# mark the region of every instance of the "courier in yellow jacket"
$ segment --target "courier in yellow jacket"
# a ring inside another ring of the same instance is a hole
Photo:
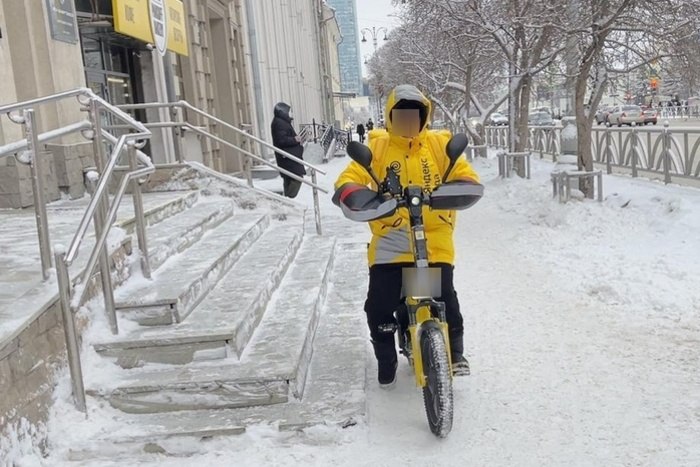
[[[388,166],[398,173],[402,186],[421,185],[426,191],[431,191],[444,182],[441,178],[450,163],[444,149],[451,136],[448,131],[431,131],[427,129],[427,120],[431,110],[431,102],[414,87],[405,85],[398,87],[388,95],[386,114],[387,118],[387,130],[373,130],[369,136],[369,146],[373,153],[372,170],[383,180]],[[372,237],[368,253],[369,265],[413,262],[410,240],[409,216],[407,210],[401,209],[394,216],[370,222]],[[430,262],[454,264],[453,234],[456,218],[455,211],[437,211],[425,206],[423,210],[424,221]],[[403,137],[393,131],[390,115],[396,104],[402,100],[419,101],[425,106],[425,116],[421,118],[419,134],[412,138]],[[336,191],[349,184],[367,186],[376,191],[378,188],[364,168],[354,161],[340,174],[335,184]],[[460,157],[450,174],[448,181],[461,180],[479,182],[479,177],[465,158]]]
[[[400,85],[388,95],[386,109],[386,131],[376,130],[369,133],[369,146],[373,154],[372,169],[382,180],[389,169],[397,173],[402,186],[418,185],[431,192],[444,183],[459,181],[479,185],[479,176],[463,156],[459,158],[446,180],[441,180],[450,163],[445,149],[451,135],[445,131],[431,131],[427,128],[432,103],[413,85]],[[368,251],[368,260],[370,267],[369,289],[365,309],[373,345],[378,362],[378,378],[381,386],[391,386],[395,380],[397,361],[394,338],[396,323],[393,311],[398,311],[399,325],[405,329],[407,322],[402,322],[401,306],[402,268],[413,265],[409,215],[406,209],[400,209],[389,217],[383,217],[369,222],[372,236]],[[423,218],[430,266],[441,268],[441,282],[442,296],[438,299],[446,303],[446,315],[450,333],[453,368],[462,374],[468,374],[469,366],[463,355],[463,321],[453,283],[454,248],[453,235],[456,219],[456,211],[434,210],[424,205]],[[342,208],[355,212],[367,206],[375,208],[381,201],[376,192],[379,188],[365,169],[354,161],[340,175],[335,184],[334,202]]]

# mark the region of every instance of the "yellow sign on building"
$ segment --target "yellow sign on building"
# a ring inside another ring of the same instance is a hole
[[[150,43],[154,43],[154,39],[151,26],[150,9],[150,0],[113,0],[113,7],[114,27],[116,32]],[[182,0],[166,0],[165,4],[167,9],[166,16],[167,40],[167,49],[181,55],[188,56],[188,46],[185,9]]]
[[[114,27],[117,32],[143,41],[149,43],[153,43],[153,37],[151,29],[149,6],[150,0],[113,0],[113,7]]]
[[[167,48],[171,51],[186,56],[188,55],[188,45],[186,23],[186,17],[183,0],[167,0]]]

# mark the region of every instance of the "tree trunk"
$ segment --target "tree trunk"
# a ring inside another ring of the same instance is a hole
[[[590,171],[594,169],[591,144],[592,140],[592,119],[586,114],[585,101],[585,97],[590,69],[590,65],[584,64],[579,74],[576,79],[575,98],[575,108],[577,135],[577,142],[578,164],[579,170]],[[588,178],[582,178],[579,182],[579,188],[583,193],[585,197],[592,199],[594,194],[593,180]]]
[[[519,106],[517,110],[517,133],[518,137],[516,147],[516,152],[523,152],[528,146],[529,133],[528,130],[528,116],[530,97],[530,86],[532,80],[530,76],[525,76],[522,81],[522,85],[519,91]]]
[[[530,87],[532,80],[530,76],[524,76],[521,82],[521,85],[518,91],[518,107],[516,107],[516,139],[515,152],[524,152],[528,146],[529,135],[528,124],[528,120],[530,96]],[[517,158],[515,162],[515,168],[517,173],[521,178],[526,176],[525,160],[522,158]]]

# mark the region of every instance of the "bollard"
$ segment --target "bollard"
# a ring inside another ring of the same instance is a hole
[[[671,183],[670,166],[670,150],[669,137],[670,139],[669,123],[667,119],[664,123],[663,135],[662,144],[663,149],[662,152],[662,158],[664,174],[664,180],[665,184]]]
[[[638,176],[637,166],[638,164],[637,145],[637,141],[636,122],[632,122],[631,142],[632,160],[632,177],[634,178]]]

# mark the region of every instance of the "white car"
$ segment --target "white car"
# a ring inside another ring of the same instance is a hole
[[[618,105],[610,111],[607,117],[607,126],[617,125],[619,127],[626,125],[632,126],[632,122],[638,125],[643,125],[645,119],[641,107],[637,105]]]
[[[491,125],[508,125],[508,118],[502,114],[500,113],[494,113],[490,115],[489,121]]]

